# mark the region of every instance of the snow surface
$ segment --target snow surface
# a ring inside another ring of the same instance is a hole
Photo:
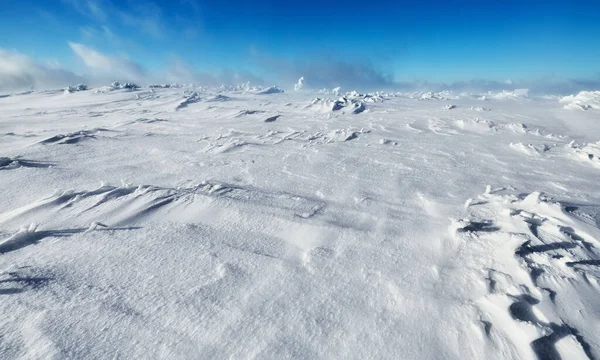
[[[600,359],[600,191],[600,123],[596,112],[564,110],[564,100],[503,93],[485,98],[447,94],[361,94],[354,92],[318,99],[307,91],[283,93],[278,88],[256,89],[249,85],[211,90],[180,86],[144,88],[115,84],[102,90],[32,92],[0,99],[0,359],[181,359],[262,358],[277,359]]]

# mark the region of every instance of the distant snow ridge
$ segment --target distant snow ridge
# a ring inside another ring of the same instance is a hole
[[[412,99],[423,100],[451,100],[458,99],[459,96],[454,95],[449,91],[434,92],[428,91],[422,92],[424,91],[419,91],[415,92],[408,92],[404,93],[402,92],[398,92],[392,95],[392,96],[396,97],[400,97]]]
[[[600,91],[581,91],[577,95],[573,95],[565,96],[558,101],[563,104],[565,109],[590,110],[600,110]]]
[[[263,88],[252,86],[250,82],[246,82],[236,85],[233,86],[229,85],[221,85],[215,89],[219,92],[250,92],[254,93],[262,89]]]
[[[126,90],[133,91],[138,89],[142,87],[138,85],[137,84],[128,82],[124,83],[123,84],[117,81],[114,81],[110,86],[106,86],[98,89],[94,92],[99,93],[103,93],[118,90]]]
[[[524,99],[528,98],[529,89],[517,89],[510,91],[504,90],[500,92],[495,93],[491,91],[484,95],[480,97],[480,100],[485,100],[492,99],[496,100],[511,99]]]
[[[422,100],[447,100],[455,98],[455,97],[450,94],[449,92],[445,91],[443,92],[436,93],[432,92],[425,92],[420,95],[419,99]]]
[[[112,83],[111,86],[114,90],[121,89],[135,90],[140,88],[140,86],[136,84],[128,82],[121,84],[120,82],[116,81]]]
[[[304,77],[301,77],[295,85],[294,88],[295,91],[301,91],[303,89],[304,85]]]
[[[273,86],[260,90],[257,91],[256,94],[260,95],[275,94],[280,93],[284,93],[284,90],[280,89],[279,88],[275,86]]]
[[[184,86],[176,83],[174,84],[153,84],[146,86],[151,89],[161,88],[165,89],[172,88],[180,88]]]
[[[252,87],[250,82],[246,82],[233,87],[233,90],[244,91],[252,91],[256,89],[255,87]]]
[[[69,86],[66,88],[64,90],[65,93],[71,93],[88,90],[88,86],[85,84],[79,84],[75,86]]]
[[[364,94],[359,93],[355,91],[350,91],[352,92],[347,92],[344,96],[345,98],[353,100],[360,100],[365,102],[374,103],[383,102],[383,101],[386,96],[385,94],[380,92]]]

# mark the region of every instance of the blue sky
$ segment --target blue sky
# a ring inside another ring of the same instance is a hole
[[[547,81],[571,81],[600,83],[600,0],[558,1],[554,0],[370,1],[314,1],[230,0],[224,1],[180,0],[164,1],[114,0],[3,0],[0,15],[0,63],[9,64],[0,73],[0,87],[27,81],[57,81],[67,75],[84,79],[97,79],[115,77],[140,81],[162,81],[223,83],[249,80],[253,82],[287,83],[303,75],[309,85],[320,87],[337,86],[389,87],[409,83],[479,83],[502,84]]]

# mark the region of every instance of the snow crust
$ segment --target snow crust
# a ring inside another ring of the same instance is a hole
[[[600,191],[600,126],[595,111],[570,111],[570,104],[597,104],[597,91],[560,99],[530,97],[525,93],[476,95],[445,93],[332,93],[290,92],[247,85],[209,89],[188,85],[140,87],[114,84],[99,91],[38,91],[0,98],[0,359],[194,359],[249,358],[272,359],[600,359]]]

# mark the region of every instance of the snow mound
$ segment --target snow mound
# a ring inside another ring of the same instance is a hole
[[[534,155],[536,156],[541,154],[550,150],[550,146],[544,145],[540,148],[541,147],[537,147],[532,144],[524,144],[520,142],[516,142],[518,143],[510,143],[510,147],[522,153],[529,155]]]
[[[595,143],[591,143],[583,145],[579,145],[574,142],[568,143],[567,147],[572,149],[577,157],[581,160],[589,162],[595,166],[600,167],[600,141]]]
[[[528,127],[524,124],[520,123],[509,123],[507,124],[500,124],[499,123],[498,128],[507,130],[517,134],[525,134],[529,132],[529,131]]]
[[[140,89],[138,88],[142,87],[134,83],[128,82],[121,84],[120,82],[116,81],[112,83],[111,86],[114,90],[118,90],[122,89],[133,90]]]
[[[430,92],[425,92],[420,95],[419,99],[422,100],[448,100],[452,98],[448,92],[442,92],[438,93]]]
[[[363,94],[356,91],[350,91],[352,92],[347,92],[344,96],[344,98],[352,100],[358,100],[371,103],[376,103],[383,102],[386,95],[385,94],[380,92]]]
[[[187,107],[188,105],[201,101],[201,97],[197,92],[193,91],[186,91],[184,94],[184,99],[177,105],[176,110],[179,110]]]
[[[279,88],[275,86],[272,86],[265,89],[260,90],[255,93],[258,95],[262,95],[273,94],[284,93],[284,90],[280,89]]]
[[[336,112],[340,111],[345,114],[349,109],[349,113],[358,114],[365,111],[366,109],[365,103],[359,99],[350,99],[346,97],[341,97],[336,100],[317,98],[313,99],[310,104],[306,107],[317,111],[318,112],[325,113]]]
[[[137,85],[138,84],[128,82],[124,83],[121,83],[117,81],[114,81],[110,86],[106,86],[98,89],[94,92],[99,93],[104,93],[113,91],[120,90],[134,91],[141,88],[141,86]]]
[[[474,132],[485,132],[496,131],[495,124],[491,121],[487,120],[483,120],[475,118],[476,119],[459,119],[455,121],[456,126],[461,129]]]
[[[65,94],[77,92],[84,91],[88,90],[88,86],[84,84],[79,84],[75,86],[69,86],[63,90]]]
[[[573,95],[565,96],[558,101],[563,104],[565,109],[590,110],[600,110],[600,91],[581,91],[577,95]]]
[[[11,159],[7,157],[0,157],[0,168],[2,168],[8,166],[12,163],[12,159]]]

